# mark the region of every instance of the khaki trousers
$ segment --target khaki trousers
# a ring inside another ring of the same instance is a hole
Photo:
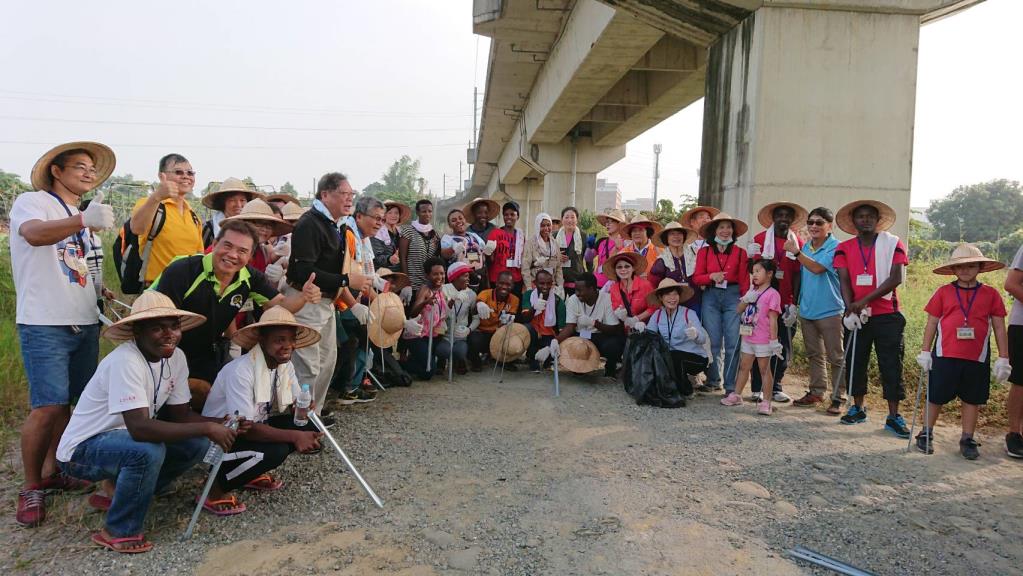
[[[298,377],[298,384],[309,384],[314,398],[317,413],[319,414],[324,405],[337,360],[336,319],[333,302],[327,298],[322,298],[318,304],[307,303],[294,316],[297,321],[308,326],[321,335],[320,341],[316,344],[295,350],[292,357],[292,363]],[[298,291],[288,285],[285,293],[289,295]]]
[[[842,402],[844,392],[843,380],[844,360],[842,314],[815,320],[800,318],[805,351],[808,358],[810,369],[810,392],[823,398],[827,394],[828,378],[826,363],[831,365],[832,400]]]

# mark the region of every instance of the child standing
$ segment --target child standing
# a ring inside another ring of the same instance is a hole
[[[1012,372],[1008,357],[1008,344],[1005,320],[1007,313],[1001,295],[995,288],[977,282],[977,274],[1004,268],[1002,263],[986,258],[978,248],[971,244],[960,244],[953,252],[949,262],[933,270],[935,274],[956,276],[956,281],[938,288],[924,309],[929,315],[923,338],[922,349],[916,360],[923,370],[928,371],[928,399],[924,428],[916,438],[916,447],[927,454],[933,453],[933,428],[944,405],[959,397],[962,402],[962,434],[959,444],[961,453],[968,461],[979,458],[978,444],[973,438],[980,406],[987,404],[990,388],[990,368],[989,325],[993,330],[1000,355],[994,366],[996,380],[1003,383]]]
[[[758,413],[762,415],[772,415],[773,377],[770,361],[772,356],[782,356],[783,348],[778,339],[778,330],[777,319],[781,312],[781,296],[776,287],[775,273],[778,267],[773,260],[759,260],[753,265],[751,278],[752,286],[739,302],[738,309],[740,320],[741,354],[735,390],[722,399],[721,403],[726,406],[738,406],[743,404],[741,394],[748,380],[755,359],[763,384],[763,398],[758,404]]]

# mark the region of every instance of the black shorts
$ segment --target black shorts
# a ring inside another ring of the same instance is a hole
[[[1007,330],[1008,335],[1009,360],[1012,367],[1011,373],[1008,379],[1010,383],[1023,386],[1023,325],[1009,325]]]
[[[929,374],[930,402],[939,405],[947,404],[957,397],[965,403],[975,405],[985,405],[989,399],[990,387],[990,362],[980,362],[955,358],[932,357],[932,368]]]

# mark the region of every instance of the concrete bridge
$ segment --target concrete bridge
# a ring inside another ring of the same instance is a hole
[[[919,26],[977,4],[974,0],[474,0],[474,32],[491,38],[488,75],[471,188],[449,206],[480,196],[519,201],[525,226],[531,226],[532,215],[570,205],[599,212],[605,207],[595,205],[596,174],[624,156],[626,142],[705,96],[700,200],[749,220],[760,205],[780,199],[835,208],[852,198],[876,198],[892,204],[901,215],[899,232],[904,236],[908,224]]]

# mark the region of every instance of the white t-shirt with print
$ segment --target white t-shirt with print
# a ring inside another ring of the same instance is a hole
[[[614,315],[611,303],[611,299],[608,293],[602,291],[598,293],[597,301],[593,306],[585,305],[580,301],[577,295],[573,295],[569,297],[566,303],[566,324],[576,324],[580,315],[585,315],[593,320],[610,326],[619,324],[618,318]]]
[[[279,407],[278,411],[272,413],[267,402],[256,404],[253,379],[253,363],[251,354],[244,354],[224,366],[218,374],[205,403],[202,414],[207,417],[220,418],[226,415],[232,415],[237,411],[238,415],[254,422],[263,423],[269,417],[282,411],[287,407]],[[292,398],[296,398],[299,393],[298,377],[291,362],[278,366],[277,370],[281,372],[288,371],[287,378],[280,378],[292,382]],[[263,368],[269,372],[269,381],[273,383],[273,371],[269,370],[264,364]]]
[[[68,463],[79,444],[92,437],[105,432],[126,428],[122,412],[147,407],[151,418],[166,404],[175,405],[187,404],[191,398],[188,383],[188,368],[185,354],[177,348],[170,359],[152,364],[146,360],[132,340],[121,344],[103,359],[85,389],[60,440],[57,451],[57,460]]]
[[[98,311],[96,305],[96,293],[87,266],[85,255],[89,251],[87,231],[80,234],[81,246],[75,235],[51,245],[31,246],[20,233],[21,225],[32,220],[50,221],[68,218],[68,214],[58,200],[45,190],[19,194],[11,208],[9,240],[16,297],[16,323],[30,325],[89,325],[98,323]],[[77,208],[69,205],[68,209],[72,215],[78,214]]]

